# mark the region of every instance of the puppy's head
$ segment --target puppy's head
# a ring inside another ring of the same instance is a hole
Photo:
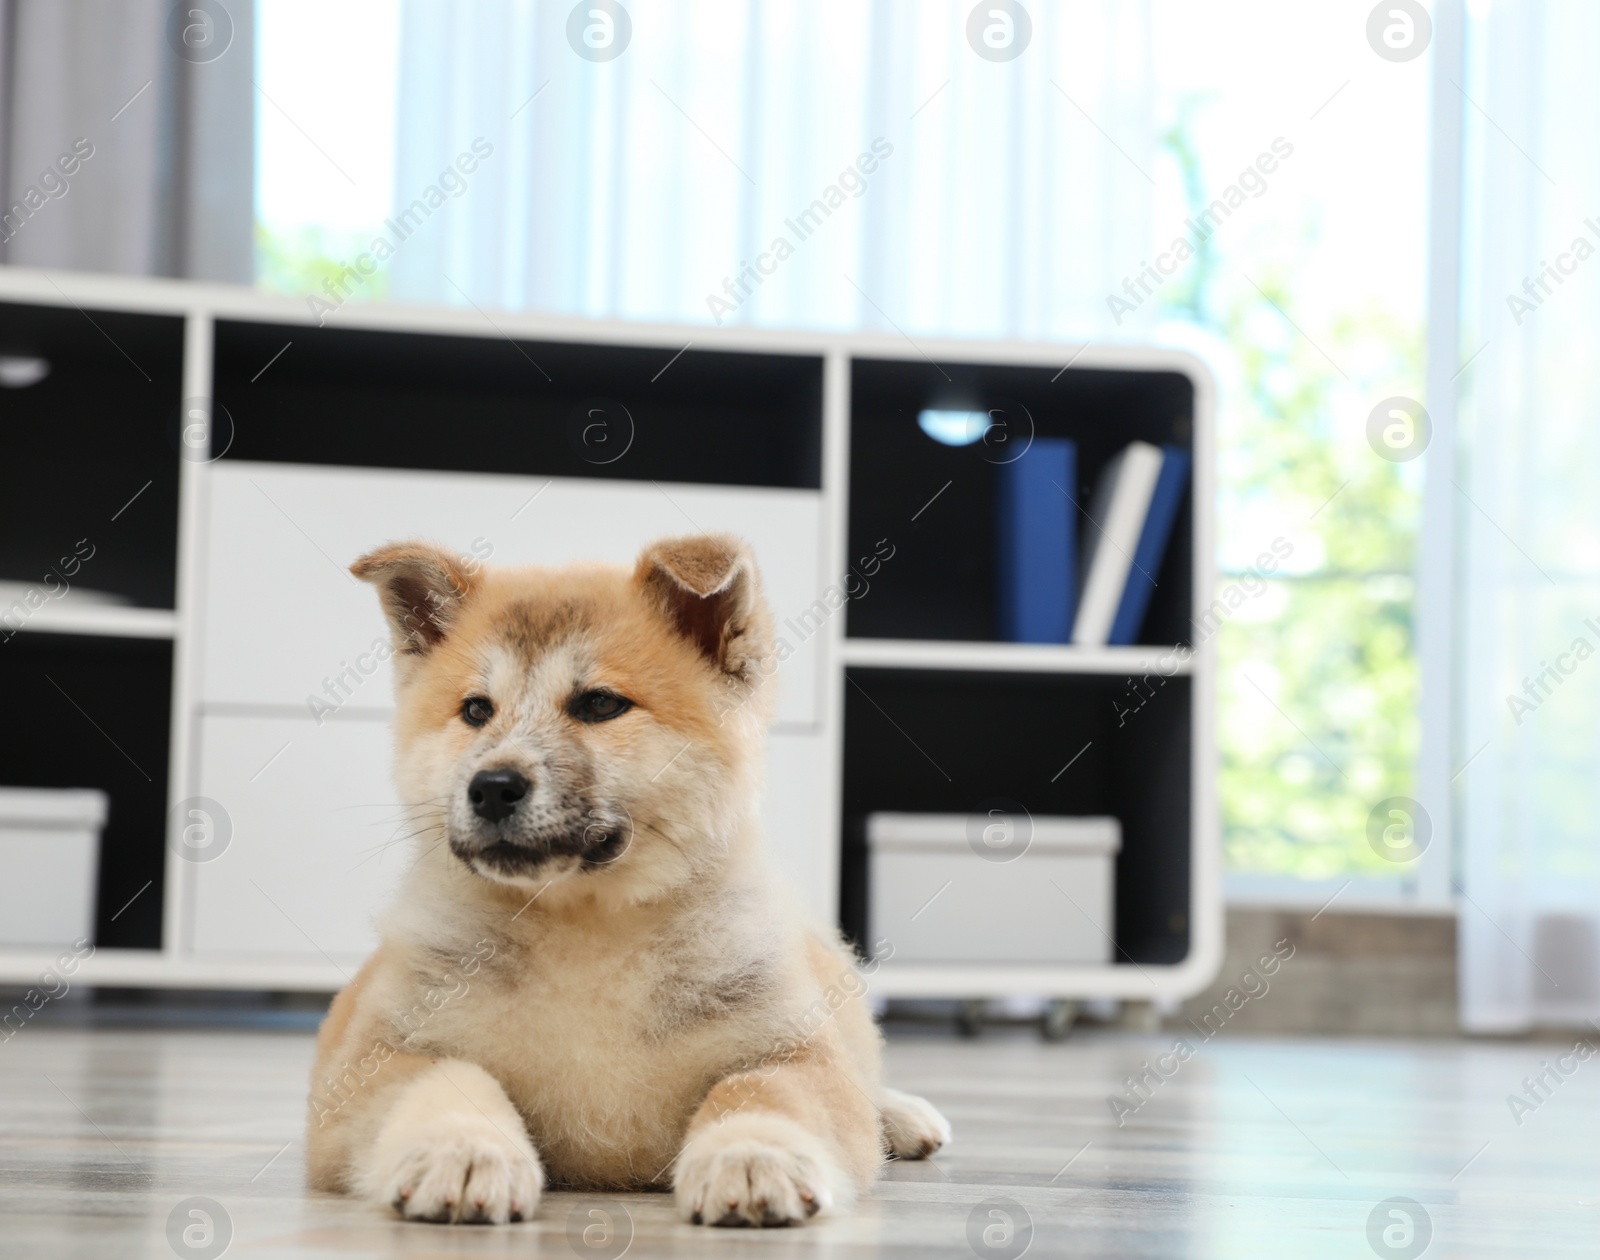
[[[662,541],[645,549],[632,570],[602,565],[560,569],[482,567],[424,542],[393,543],[359,559],[351,572],[377,586],[390,625],[397,672],[397,784],[425,843],[441,845],[482,880],[548,892],[552,903],[586,888],[641,898],[665,890],[730,857],[755,813],[760,775],[760,734],[770,711],[775,638],[749,548],[729,535],[702,535]]]

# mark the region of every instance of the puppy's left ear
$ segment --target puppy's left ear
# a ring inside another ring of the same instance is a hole
[[[740,539],[728,534],[702,534],[663,540],[644,549],[638,560],[633,578],[648,599],[711,663],[729,675],[746,677],[773,652],[773,627],[751,551]]]

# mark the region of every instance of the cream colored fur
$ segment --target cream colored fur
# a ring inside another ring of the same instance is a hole
[[[769,875],[757,818],[775,658],[769,617],[748,551],[733,538],[698,536],[648,548],[634,569],[480,570],[425,544],[397,544],[364,557],[352,570],[379,586],[397,649],[396,781],[410,812],[415,860],[381,928],[382,947],[334,1005],[320,1035],[307,1124],[312,1185],[362,1194],[417,1220],[505,1222],[532,1214],[543,1184],[610,1189],[671,1187],[683,1218],[711,1224],[789,1224],[847,1204],[874,1179],[885,1151],[917,1159],[950,1138],[944,1119],[925,1101],[885,1088],[863,981],[835,932],[808,925]],[[531,784],[513,819],[489,824],[474,815],[466,793],[476,771],[513,767]],[[597,689],[633,700],[634,707],[606,721],[579,721],[574,705]],[[495,716],[479,729],[461,716],[469,696],[491,700]],[[485,848],[504,836],[515,851],[508,870]]]

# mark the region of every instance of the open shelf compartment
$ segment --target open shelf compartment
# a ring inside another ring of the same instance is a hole
[[[94,935],[95,947],[155,950],[161,948],[173,651],[170,640],[22,633],[0,647],[0,689],[17,718],[3,758],[5,786],[100,789],[109,796],[109,811],[101,839]]]
[[[851,603],[847,631],[852,638],[1000,641],[997,519],[1000,467],[1036,436],[1071,439],[1076,445],[1076,486],[1067,488],[1078,509],[1078,539],[1095,529],[1084,512],[1105,463],[1132,441],[1179,445],[1193,453],[1196,393],[1193,379],[1177,370],[1056,369],[1000,363],[960,363],[860,358],[852,361],[850,375],[849,555],[872,555],[879,539],[896,544],[896,555],[874,576],[871,596]],[[1167,645],[1190,642],[1193,599],[1193,487],[1185,492],[1139,637],[1140,644]],[[917,419],[925,408],[985,412],[1004,417],[1006,439],[956,446],[940,443],[922,430]]]
[[[864,833],[866,815],[879,811],[970,814],[1001,798],[1034,815],[1112,815],[1122,824],[1122,847],[1115,864],[1115,964],[1179,965],[1189,953],[1191,918],[1191,678],[893,670],[852,667],[846,669],[842,811],[841,915],[847,935],[858,942],[893,941],[895,925],[867,923],[870,872]],[[1077,913],[1063,898],[1062,915]]]
[[[37,381],[0,386],[5,415],[2,444],[5,493],[0,496],[0,639],[31,624],[35,614],[130,606],[170,610],[174,607],[178,545],[179,415],[182,384],[183,319],[179,316],[0,302],[0,355],[11,361],[7,371],[20,374],[30,362],[46,371]],[[120,602],[91,605],[90,590]]]
[[[214,450],[225,458],[290,463],[820,489],[822,356],[702,350],[678,345],[627,345],[438,335],[371,329],[327,329],[222,320],[216,324]]]

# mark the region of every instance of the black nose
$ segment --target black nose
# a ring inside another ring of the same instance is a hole
[[[501,768],[478,771],[472,779],[467,792],[474,811],[480,818],[497,823],[512,814],[529,789],[529,781],[515,769]]]

